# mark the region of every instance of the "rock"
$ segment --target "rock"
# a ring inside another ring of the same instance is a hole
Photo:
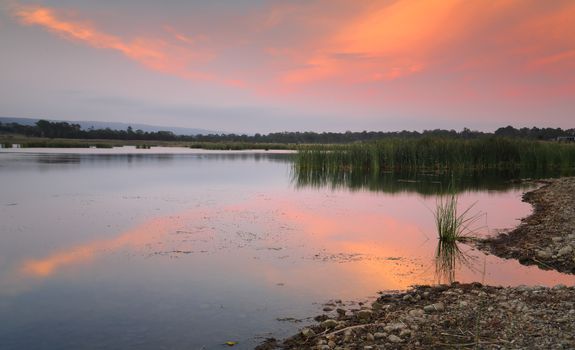
[[[324,307],[323,310],[324,312],[328,312],[333,311],[333,308],[328,306]]]
[[[407,328],[407,326],[403,323],[399,323],[393,323],[389,324],[386,326],[384,328],[385,331],[390,332],[400,330]]]
[[[408,312],[409,316],[419,318],[424,316],[424,311],[421,309],[413,309]]]
[[[564,256],[572,253],[573,252],[573,248],[569,245],[567,245],[559,250],[557,254],[559,256]]]
[[[406,295],[404,295],[402,299],[404,300],[402,301],[407,301],[409,302],[413,300],[412,296],[408,294]]]
[[[369,342],[370,340],[370,342],[375,340],[375,338],[373,334],[371,333],[367,333],[366,338]]]
[[[332,340],[330,340],[327,344],[330,348],[334,348],[336,347],[336,343]]]
[[[412,333],[412,331],[408,329],[402,329],[400,333],[400,337],[404,338],[405,337],[410,336]]]
[[[554,286],[553,289],[556,290],[562,290],[567,288],[567,286],[563,284],[558,284]]]
[[[397,336],[392,334],[393,335],[389,335],[387,339],[389,339],[387,340],[393,343],[398,343],[402,342],[402,339],[401,338]]]
[[[342,316],[342,317],[346,315],[346,311],[345,309],[337,308],[336,311],[338,314],[338,315]]]
[[[308,328],[304,328],[301,330],[301,334],[305,337],[308,338],[314,336],[316,334],[312,329]]]
[[[329,328],[335,328],[338,324],[338,322],[332,319],[328,319],[320,323],[321,327],[328,329]]]
[[[443,303],[439,302],[434,304],[428,305],[424,307],[424,310],[426,313],[441,312],[445,310],[445,307]]]
[[[557,236],[551,238],[553,242],[557,243],[562,241],[563,239],[563,237]]]
[[[374,338],[377,339],[382,339],[386,337],[387,335],[386,333],[378,332],[377,331],[374,335]]]
[[[372,311],[367,309],[364,309],[357,312],[357,317],[364,320],[368,320],[370,319],[372,315]]]
[[[552,253],[548,251],[544,250],[538,250],[537,253],[536,252],[538,258],[541,259],[547,260],[551,258],[552,257]]]

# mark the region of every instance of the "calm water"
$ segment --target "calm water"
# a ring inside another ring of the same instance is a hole
[[[53,150],[5,150],[0,156],[0,349],[60,349],[64,348],[157,349],[220,349],[225,341],[239,341],[237,348],[251,348],[267,336],[284,337],[294,332],[322,310],[322,304],[336,298],[351,303],[375,296],[377,291],[404,289],[413,284],[438,282],[434,259],[436,244],[432,211],[437,198],[408,190],[391,193],[339,188],[301,186],[292,181],[290,155],[265,152],[213,152],[171,149]],[[457,266],[454,277],[461,282],[477,281],[497,285],[575,283],[575,278],[486,255],[462,245],[468,264]],[[531,208],[520,200],[522,189],[501,190],[486,190],[461,193],[462,207],[476,202],[475,211],[485,213],[476,230],[483,235],[514,226]],[[304,322],[285,321],[293,317]]]

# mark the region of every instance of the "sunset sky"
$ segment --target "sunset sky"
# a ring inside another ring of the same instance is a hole
[[[202,128],[226,132],[329,131],[456,129],[468,128],[491,131],[503,125],[575,128],[575,1],[571,0],[371,0],[280,0],[176,1],[127,0],[109,1],[49,0],[23,1],[0,0],[0,116],[45,118],[63,120],[95,120]]]

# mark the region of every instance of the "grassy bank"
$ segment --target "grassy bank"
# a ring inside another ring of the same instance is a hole
[[[216,150],[247,150],[251,149],[270,150],[294,150],[298,146],[293,144],[256,143],[246,142],[199,142],[177,141],[136,140],[116,140],[94,139],[79,139],[49,138],[29,137],[18,135],[0,135],[0,144],[6,147],[10,147],[14,144],[17,144],[24,148],[87,148],[91,147],[102,148],[108,148],[126,146],[135,146],[141,148],[146,148],[162,146],[165,147],[186,147],[199,149]]]

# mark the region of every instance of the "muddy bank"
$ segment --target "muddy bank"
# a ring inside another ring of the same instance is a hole
[[[523,219],[520,225],[511,232],[501,234],[496,237],[475,242],[477,247],[500,257],[518,259],[522,264],[531,265],[535,264],[544,269],[553,269],[566,273],[575,273],[575,177],[569,177],[544,182],[541,188],[527,193],[523,196],[523,200],[535,206],[533,214]]]
[[[484,286],[478,283],[468,284],[455,283],[451,285],[419,286],[405,293],[382,294],[372,305],[353,310],[337,308],[325,315],[317,316],[317,325],[302,329],[300,333],[284,341],[269,340],[257,348],[261,350],[270,349],[410,349],[479,348],[483,349],[506,348],[575,348],[575,287],[558,286],[551,288],[536,286],[522,286],[511,288]]]

